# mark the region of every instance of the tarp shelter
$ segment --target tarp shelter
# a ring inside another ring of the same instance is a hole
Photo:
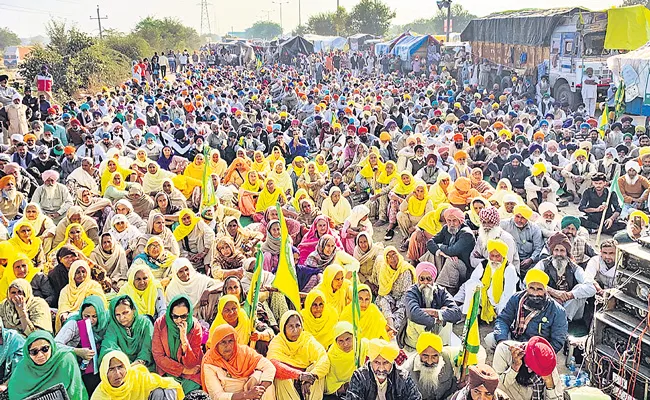
[[[375,36],[368,34],[359,33],[348,37],[348,41],[349,43],[350,49],[354,51],[358,51],[364,44],[367,40],[371,40],[375,38]]]
[[[423,36],[405,36],[393,46],[393,53],[400,57],[403,60],[411,60],[414,56],[425,57],[426,59],[428,45],[432,43],[438,45],[440,44],[436,39],[429,35]]]
[[[303,35],[305,39],[313,43],[314,52],[326,52],[338,50],[346,50],[347,46],[347,41],[345,38],[337,36],[306,35]]]
[[[625,85],[625,94],[626,112],[632,114],[639,115],[650,116],[650,41],[640,48],[625,54],[621,54],[609,57],[607,61],[608,68],[612,71],[614,82],[617,86],[622,78]]]
[[[377,43],[375,45],[375,55],[378,56],[387,54],[392,52],[393,46],[398,42],[404,37],[408,35],[408,33],[404,33],[389,41]]]
[[[309,54],[314,52],[314,46],[312,43],[300,36],[295,36],[284,41],[279,44],[278,49],[281,54],[286,53],[292,56],[298,54]]]
[[[650,41],[650,10],[641,4],[635,6],[614,8],[607,10],[608,22],[604,46],[606,49],[625,50],[634,50]]]

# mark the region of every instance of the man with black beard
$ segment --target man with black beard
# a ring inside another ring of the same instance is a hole
[[[555,352],[547,340],[536,335],[526,343],[519,343],[512,341],[505,341],[499,344],[496,348],[492,365],[499,376],[499,388],[505,392],[510,399],[559,400],[563,398],[563,388],[557,368],[557,361]]]
[[[510,161],[510,145],[506,142],[502,142],[497,145],[497,149],[498,153],[493,157],[490,160],[487,166],[488,170],[490,174],[490,182],[492,182],[495,186],[501,178],[503,169],[506,164]]]
[[[563,347],[568,334],[568,324],[565,309],[548,295],[547,288],[549,277],[543,270],[531,269],[525,276],[526,290],[515,293],[509,300],[504,310],[498,314],[494,327],[494,331],[485,337],[486,348],[495,349],[498,343],[508,340],[515,340],[521,342],[525,342],[536,336],[542,336],[551,344],[555,352],[559,352]]]
[[[615,287],[615,283],[614,279],[615,275],[615,265],[616,249],[618,242],[613,239],[609,239],[602,242],[600,246],[600,254],[590,259],[585,269],[585,275],[587,279],[592,280],[597,293],[601,294],[604,289],[609,289]]]
[[[440,400],[445,399],[452,394],[456,386],[456,378],[454,375],[452,364],[448,354],[443,352],[443,342],[439,335],[429,332],[423,332],[418,338],[416,348],[417,354],[407,360],[403,367],[408,373],[417,386],[422,396],[423,400]]]
[[[595,295],[596,290],[593,284],[586,276],[584,270],[573,261],[571,255],[571,244],[567,236],[563,232],[559,232],[549,238],[547,245],[550,252],[551,256],[539,262],[534,268],[543,271],[549,276],[548,291],[549,296],[555,300],[564,307],[568,321],[572,321],[583,317],[584,309],[587,300]]]
[[[422,332],[432,332],[443,337],[444,342],[449,344],[450,340],[452,325],[462,319],[461,311],[448,291],[443,287],[436,284],[437,270],[433,263],[423,262],[416,267],[416,276],[417,282],[407,291],[405,298],[407,322],[400,328],[397,339],[399,345],[410,350],[415,349],[418,339]]]

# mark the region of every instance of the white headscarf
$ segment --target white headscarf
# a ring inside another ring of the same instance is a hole
[[[177,295],[184,294],[188,296],[195,307],[197,305],[203,293],[209,288],[216,285],[216,281],[213,279],[203,274],[197,272],[187,258],[178,258],[173,263],[171,267],[171,280],[165,291],[165,297],[168,302]],[[186,282],[182,282],[177,275],[178,271],[185,266],[187,266],[189,270],[189,280]]]

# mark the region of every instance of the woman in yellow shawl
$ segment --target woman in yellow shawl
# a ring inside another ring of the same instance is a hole
[[[139,314],[151,316],[155,321],[159,316],[165,315],[167,306],[162,287],[158,281],[154,277],[149,267],[143,264],[139,264],[131,267],[128,273],[128,281],[119,291],[118,295],[129,295],[134,302]]]
[[[307,164],[303,173],[297,180],[297,185],[299,188],[306,189],[312,199],[316,199],[321,189],[326,183],[326,178],[317,170],[317,166],[315,162],[312,161]]]
[[[370,216],[379,219],[379,225],[385,224],[388,220],[387,212],[388,210],[388,193],[392,190],[396,183],[398,176],[396,163],[393,161],[388,161],[381,170],[376,180],[373,192],[367,204],[370,210]]]
[[[42,241],[43,250],[46,254],[51,249],[56,230],[56,226],[51,218],[43,213],[38,203],[32,202],[27,204],[24,211],[24,216],[18,221],[22,223],[24,221],[30,224],[36,237],[39,237]]]
[[[126,180],[120,172],[116,172],[112,174],[110,181],[108,181],[103,194],[104,197],[112,202],[126,198],[128,194]]]
[[[217,327],[224,324],[228,324],[234,328],[237,335],[237,343],[247,345],[251,342],[269,342],[274,336],[272,329],[261,324],[262,332],[257,329],[253,332],[254,325],[255,321],[251,322],[245,311],[241,307],[238,298],[231,294],[222,296],[219,300],[217,315],[210,328],[209,340],[206,344],[207,350],[217,344],[212,342],[213,338],[213,333]]]
[[[268,177],[265,182],[263,190],[261,191],[257,201],[256,208],[256,215],[259,215],[258,222],[262,215],[269,207],[274,206],[279,200],[281,204],[286,204],[287,200],[286,196],[282,190],[277,186],[274,178]]]
[[[269,166],[269,172],[275,168],[275,164],[277,161],[281,161],[284,166],[285,164],[285,160],[279,147],[278,146],[274,146],[270,154],[266,158],[266,160]]]
[[[429,195],[432,201],[434,206],[443,203],[448,203],[448,195],[449,191],[453,189],[453,184],[452,184],[450,175],[446,172],[440,171],[437,178],[436,183],[431,186],[429,190]]]
[[[253,161],[251,165],[251,169],[259,174],[262,179],[266,177],[270,171],[271,168],[268,161],[264,157],[263,152],[258,150],[254,152]]]
[[[397,222],[403,237],[400,251],[404,252],[408,249],[410,236],[414,231],[417,225],[426,213],[433,211],[433,205],[428,195],[426,183],[418,180],[415,184],[415,188],[400,205],[400,210],[397,214]]]
[[[35,268],[31,260],[23,253],[13,253],[7,255],[9,259],[7,265],[4,269],[4,271],[0,280],[0,301],[4,300],[7,296],[7,294],[10,284],[16,279],[25,279],[31,284],[33,279],[40,271],[39,269]],[[16,274],[14,266],[26,261],[27,267],[26,275],[18,277]]]
[[[394,236],[394,230],[397,225],[397,215],[400,209],[400,206],[411,193],[415,190],[416,182],[412,174],[405,170],[400,173],[395,185],[388,194],[388,203],[387,214],[389,223],[384,240],[392,240]]]
[[[330,365],[325,348],[309,333],[304,331],[304,323],[300,314],[294,310],[290,310],[284,313],[280,321],[280,333],[270,342],[267,357],[276,368],[275,384],[277,400],[298,400],[302,398],[293,383],[303,377],[302,381],[314,382],[309,387],[309,395],[303,400],[317,400],[323,398],[325,382],[325,377],[330,369]]]
[[[246,173],[244,182],[239,189],[238,203],[239,209],[243,216],[249,216],[255,213],[256,204],[260,193],[263,189],[264,185],[263,181],[255,170],[250,170]]]
[[[426,243],[437,234],[441,231],[445,222],[444,217],[444,211],[452,206],[447,203],[441,203],[431,211],[427,212],[418,223],[409,240],[406,258],[416,263],[426,261],[433,261],[434,256],[429,253],[426,247]]]
[[[250,167],[243,158],[237,156],[233,161],[227,170],[224,178],[222,182],[225,185],[233,185],[238,188],[244,184],[246,178],[246,174]]]
[[[142,186],[145,193],[153,196],[162,189],[163,181],[167,178],[171,179],[176,175],[172,173],[163,169],[154,161],[150,161],[147,167],[147,173],[143,176],[142,181]]]
[[[152,398],[161,399],[173,399],[180,400],[185,397],[180,383],[171,377],[162,377],[157,374],[149,372],[145,366],[140,364],[132,365],[127,355],[120,351],[113,350],[107,353],[102,359],[99,371],[101,381],[92,395],[91,400],[140,400]]]
[[[323,154],[319,153],[318,153],[315,158],[315,163],[318,173],[322,174],[325,180],[329,180],[330,178],[330,171],[329,167],[326,162],[325,156]]]
[[[368,189],[374,190],[377,178],[384,168],[384,163],[380,160],[379,151],[376,147],[371,147],[367,157],[361,161],[358,165],[360,169],[358,175],[354,178],[359,192]]]
[[[87,236],[81,224],[77,223],[72,223],[66,229],[64,238],[50,253],[50,258],[57,253],[59,249],[65,245],[72,245],[81,251],[84,255],[89,256],[95,247],[95,243]]]
[[[23,253],[29,257],[33,261],[35,265],[40,266],[45,260],[45,259],[42,249],[42,240],[36,236],[36,234],[30,223],[24,221],[20,221],[14,225],[12,237],[7,241],[13,248],[16,253]]]
[[[413,266],[404,260],[403,256],[392,246],[387,246],[384,251],[383,263],[380,268],[378,277],[379,285],[377,304],[391,327],[394,329],[400,327],[405,317],[405,310],[404,297],[409,288],[415,283],[416,279],[415,270]]]
[[[104,195],[104,193],[109,184],[113,181],[114,176],[115,172],[120,173],[124,181],[132,172],[129,169],[123,168],[119,165],[117,158],[112,158],[106,161],[106,166],[101,173],[101,194]]]
[[[329,196],[323,200],[321,211],[322,215],[327,216],[334,224],[335,228],[340,229],[350,215],[352,210],[349,202],[342,194],[341,189],[337,186],[332,186],[329,191]]]
[[[285,161],[279,160],[275,162],[273,169],[269,173],[268,177],[274,179],[277,187],[282,190],[282,192],[289,195],[293,195],[293,184],[290,176],[286,170],[284,162]]]
[[[209,166],[212,172],[218,175],[222,178],[225,174],[228,167],[227,162],[220,157],[220,152],[215,149],[210,152]]]
[[[203,176],[205,160],[205,157],[200,153],[195,156],[193,161],[186,167],[183,173],[184,176],[201,181]]]
[[[136,167],[135,170],[141,178],[147,171],[148,164],[154,161],[149,159],[145,150],[143,149],[137,149],[136,156],[134,160],[131,164],[131,168]]]
[[[334,339],[333,332],[333,328],[339,319],[338,314],[335,309],[328,305],[324,294],[319,290],[311,290],[308,294],[305,300],[305,304],[301,314],[303,318],[305,330],[313,335],[323,347],[327,349],[332,343]]]
[[[343,267],[337,264],[331,264],[325,268],[321,282],[316,286],[316,290],[318,290],[325,295],[324,299],[326,303],[335,309],[337,313],[341,313],[351,299],[351,295],[349,292],[350,282],[345,279],[345,271]]]
[[[299,188],[296,192],[291,201],[290,200],[290,204],[293,208],[289,211],[295,211],[293,212],[299,213],[301,212],[301,208],[300,206],[301,202],[305,199],[312,201],[306,189],[302,188]]]
[[[355,357],[356,353],[355,348],[357,344],[353,337],[354,333],[353,325],[349,322],[345,321],[341,321],[336,324],[333,331],[334,341],[328,351],[328,358],[330,362],[330,369],[325,380],[325,394],[335,395],[339,398],[344,398],[352,375],[356,368]],[[361,339],[360,346],[360,359],[365,360],[367,354],[368,344],[368,339]]]
[[[470,204],[469,209],[465,214],[466,216],[466,223],[476,234],[481,224],[480,222],[479,213],[482,209],[490,205],[488,201],[484,198],[480,196],[473,198]]]
[[[360,317],[357,322],[361,338],[369,339],[382,338],[380,339],[390,340],[395,332],[388,324],[386,319],[377,305],[372,302],[373,299],[370,287],[364,284],[358,285],[358,293],[360,309]],[[340,316],[340,321],[346,321],[352,323],[352,306],[350,303],[343,311]]]
[[[62,290],[60,294],[58,308],[55,323],[55,331],[58,332],[64,322],[75,312],[80,308],[85,298],[91,295],[97,295],[107,304],[105,295],[101,285],[91,278],[91,270],[87,262],[83,260],[78,260],[72,263],[68,272],[69,282]]]

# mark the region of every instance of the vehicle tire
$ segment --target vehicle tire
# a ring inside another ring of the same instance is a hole
[[[577,93],[573,93],[568,83],[564,82],[556,86],[554,91],[553,96],[556,101],[560,103],[568,102],[570,110],[575,110],[581,99],[581,96]]]

